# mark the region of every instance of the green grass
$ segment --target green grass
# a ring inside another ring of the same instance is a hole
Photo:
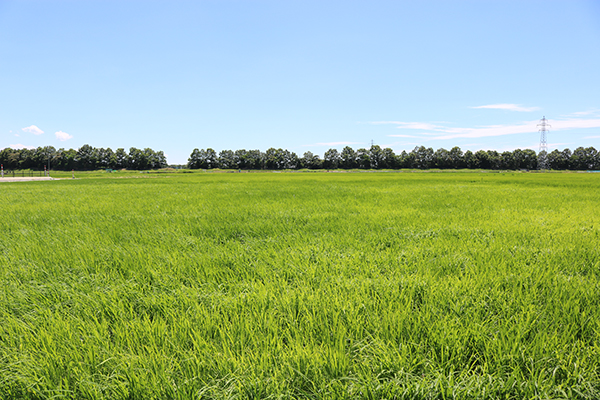
[[[92,399],[285,398],[457,399],[600,398],[600,174],[379,173],[132,174],[76,173],[78,180],[1,183],[2,205],[0,252],[0,399],[88,398]]]

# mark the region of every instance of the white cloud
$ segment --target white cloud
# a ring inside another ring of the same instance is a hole
[[[436,136],[435,139],[473,138],[500,136],[516,134],[538,132],[537,121],[527,121],[520,124],[512,125],[494,125],[472,128],[448,128],[443,130],[444,135]]]
[[[44,133],[43,131],[36,126],[35,125],[31,125],[31,126],[23,128],[22,127],[22,131],[32,133],[36,135],[39,135]]]
[[[569,115],[569,116],[573,116],[577,117],[591,115],[598,114],[600,113],[599,110],[595,109],[590,110],[586,111],[575,112]]]
[[[460,138],[476,138],[500,136],[539,132],[539,120],[533,120],[510,125],[493,125],[470,128],[456,127],[446,127],[429,123],[409,122],[387,122],[399,125],[398,128],[405,129],[427,129],[435,132],[429,132],[417,133],[425,136],[397,135],[387,135],[390,137],[420,137],[424,140],[440,140]],[[554,131],[570,129],[595,128],[600,127],[600,119],[582,119],[571,118],[560,120],[549,120],[550,126],[550,131]]]
[[[438,130],[443,127],[429,123],[417,122],[412,122],[390,121],[376,121],[371,124],[390,124],[399,125],[398,128],[403,129],[409,129],[430,130]]]
[[[406,149],[411,147],[423,145],[423,143],[419,142],[413,142],[397,141],[395,142],[381,145],[381,148],[391,148],[395,150],[400,149],[399,151],[406,150]]]
[[[391,147],[406,146],[420,146],[424,144],[421,142],[399,142],[395,144]]]
[[[587,136],[583,138],[585,139],[600,139],[600,135],[598,136]]]
[[[567,119],[563,120],[555,120],[551,121],[552,129],[555,130],[565,129],[584,128],[593,128],[600,127],[600,119]]]
[[[540,109],[539,107],[523,107],[519,105],[515,104],[494,104],[492,105],[487,105],[470,107],[470,108],[477,109],[497,109],[513,111],[524,112],[529,112],[536,111]]]
[[[15,149],[35,149],[35,146],[28,146],[21,144],[12,144],[11,143],[10,148]]]
[[[74,137],[73,136],[61,131],[57,131],[59,132],[55,132],[55,136],[61,141],[65,141],[70,139]]]
[[[20,135],[18,134],[14,134],[15,137],[20,137]]]
[[[409,138],[417,138],[421,136],[410,135],[396,134],[392,135],[388,135],[388,137],[392,137]]]
[[[362,144],[359,142],[353,142],[345,141],[342,141],[338,142],[334,142],[318,143],[311,145],[303,145],[306,146],[336,146],[343,145]]]

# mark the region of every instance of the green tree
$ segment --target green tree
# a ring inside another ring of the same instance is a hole
[[[188,160],[187,167],[190,169],[199,169],[201,166],[201,154],[199,148],[194,148]]]
[[[488,151],[487,151],[490,168],[494,170],[498,170],[501,169],[501,157],[499,153],[496,151],[490,150]]]
[[[145,148],[143,152],[146,164],[143,169],[157,169],[162,168],[167,166],[166,159],[162,151],[155,151],[150,148]]]
[[[432,148],[427,148],[423,146],[418,146],[413,149],[412,154],[412,168],[425,169],[429,169],[433,166],[433,162],[434,152]]]
[[[394,152],[391,148],[384,148],[382,152],[383,153],[383,157],[381,162],[382,168],[387,168],[394,169],[398,168],[398,161],[397,157]]]
[[[350,169],[357,168],[356,153],[351,147],[347,146],[345,146],[340,155],[340,166],[345,169]]]
[[[582,147],[578,147],[573,153],[570,158],[570,162],[572,169],[579,170],[591,170],[597,168],[596,164],[597,164],[598,153],[594,147],[590,147],[586,148]]]
[[[216,153],[213,149],[209,148],[205,150],[204,149],[198,150],[196,147],[193,151],[188,160],[188,168],[193,169],[208,169],[217,168],[218,164],[218,158]]]
[[[97,167],[102,169],[113,168],[116,164],[116,157],[112,149],[108,148],[98,148],[97,151]]]
[[[58,150],[57,165],[57,169],[64,170],[66,171],[75,169],[76,165],[77,151],[73,149],[66,150],[62,148]]]
[[[10,170],[17,169],[20,157],[20,153],[18,150],[10,148],[4,148],[0,153],[0,164],[2,164],[5,170]]]
[[[473,151],[468,150],[464,153],[463,158],[463,160],[465,167],[469,169],[473,169],[477,168],[477,160],[472,152]]]
[[[301,161],[299,156],[294,152],[292,152],[288,154],[290,155],[286,158],[286,168],[295,169],[300,169],[301,167]]]
[[[357,167],[361,169],[371,169],[370,151],[364,148],[360,148],[356,151],[356,155]]]
[[[324,154],[323,161],[323,168],[326,169],[337,169],[341,161],[340,154],[337,149],[331,149],[327,150]]]
[[[533,170],[537,169],[537,155],[534,150],[528,149],[523,150],[519,149],[513,150],[513,156],[516,169],[520,169]]]
[[[436,150],[433,157],[433,162],[435,167],[441,169],[445,169],[452,168],[453,164],[451,156],[449,151],[443,148],[439,148],[441,149]]]
[[[116,169],[120,169],[127,168],[129,156],[128,155],[124,148],[118,148],[115,153],[115,164],[114,168]]]
[[[217,168],[218,166],[218,159],[217,154],[215,150],[211,148],[207,148],[205,152],[205,157],[204,157],[206,165],[206,169],[210,169]]]
[[[514,158],[513,153],[509,151],[504,151],[501,155],[501,169],[513,170],[516,169],[516,166]]]
[[[456,169],[460,169],[465,168],[466,165],[463,158],[464,156],[462,150],[457,145],[450,150],[449,155],[451,162],[452,168]]]
[[[486,169],[490,169],[491,167],[490,158],[489,160],[489,155],[486,151],[482,150],[478,150],[474,155],[475,159],[477,160],[476,162],[477,166],[476,168]]]
[[[236,167],[236,168],[241,169],[245,169],[249,168],[249,164],[247,154],[248,152],[244,149],[239,149],[241,150],[236,150],[234,153],[234,159]]]
[[[379,145],[372,145],[369,150],[368,156],[370,165],[369,168],[375,169],[379,169],[384,168],[385,161],[383,151]]]
[[[301,164],[306,168],[311,169],[317,169],[322,168],[322,161],[319,156],[309,151],[308,151],[306,152],[305,152],[301,160]]]
[[[51,164],[53,159],[56,155],[56,149],[52,146],[46,146],[44,147],[39,147],[34,150],[33,157],[33,164],[36,169],[42,170],[46,167],[47,168],[53,167]]]
[[[157,151],[154,158],[155,162],[153,166],[153,169],[166,168],[168,165],[166,157],[163,151]]]
[[[128,169],[135,170],[142,170],[147,169],[147,165],[148,161],[147,162],[146,156],[143,150],[133,147],[129,148],[128,161]]]
[[[265,152],[265,165],[266,169],[272,170],[276,170],[283,169],[285,165],[285,158],[283,149],[279,148],[280,149],[270,148]]]
[[[248,168],[257,170],[262,169],[265,167],[265,154],[263,153],[259,150],[250,150],[247,152]]]
[[[413,157],[412,153],[407,153],[404,149],[397,157],[397,167],[401,169],[412,168],[413,161]]]
[[[78,149],[75,161],[76,165],[76,169],[81,170],[91,170],[95,169],[96,165],[96,153],[93,147],[87,144],[85,144]]]
[[[237,168],[236,157],[235,159],[235,154],[233,151],[229,150],[222,150],[219,154],[218,161],[219,167],[225,169],[233,169]]]

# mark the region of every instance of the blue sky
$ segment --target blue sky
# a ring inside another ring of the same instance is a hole
[[[250,149],[284,148],[302,155],[306,150],[321,155],[329,148],[369,147],[371,142],[401,152],[422,145],[436,149],[460,146],[463,150],[531,148],[538,151],[539,135],[536,125],[544,115],[552,126],[548,138],[549,148],[600,147],[600,1],[510,1],[388,1],[266,0],[130,1],[126,0],[0,1],[0,148],[51,146],[77,149],[85,143],[97,147],[150,148],[166,152],[169,163],[185,163],[193,148]]]

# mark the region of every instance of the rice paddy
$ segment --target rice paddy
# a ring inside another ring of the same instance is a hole
[[[256,399],[260,398],[309,399],[445,399],[600,398],[600,174],[553,173],[320,173],[190,174],[92,174],[82,179],[0,184],[2,203],[0,254],[0,399]]]

